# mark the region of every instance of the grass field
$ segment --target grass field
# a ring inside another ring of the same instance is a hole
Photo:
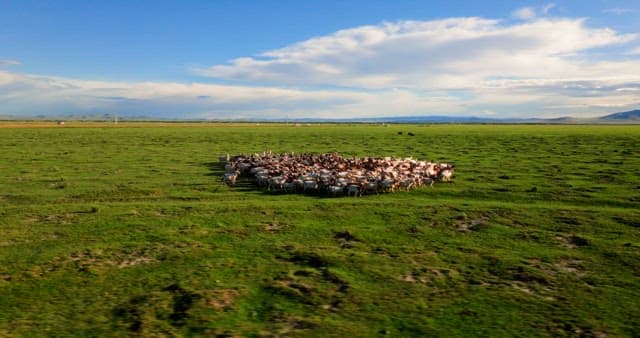
[[[159,124],[69,124],[61,126],[5,124],[0,137],[0,337],[77,336],[115,337],[128,336],[332,336],[336,337],[409,336],[640,336],[640,126],[418,125],[317,125]],[[454,184],[443,183],[406,192],[351,198],[331,198],[267,193],[242,183],[232,189],[220,181],[219,155],[265,151],[282,152],[340,152],[346,155],[403,156],[456,164]]]

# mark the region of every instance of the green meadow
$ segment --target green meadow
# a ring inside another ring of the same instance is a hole
[[[134,123],[112,124],[70,122],[65,126],[5,123],[0,132],[0,337],[103,337],[146,336],[295,337],[554,336],[640,336],[640,126],[466,125],[323,125]],[[246,180],[231,188],[222,183],[220,155],[263,152],[339,152],[347,156],[397,156],[456,164],[454,183],[440,183],[405,192],[339,198],[273,193],[255,188]]]

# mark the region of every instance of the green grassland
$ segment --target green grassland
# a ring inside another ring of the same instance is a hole
[[[0,337],[79,336],[95,337],[150,336],[367,337],[456,336],[640,336],[640,128],[636,126],[428,125],[340,125],[160,124],[70,124],[45,128],[0,128]],[[345,155],[398,156],[455,163],[457,171],[453,184],[441,183],[409,191],[352,198],[339,198],[269,193],[242,182],[231,188],[221,182],[220,154],[263,152],[339,152]]]

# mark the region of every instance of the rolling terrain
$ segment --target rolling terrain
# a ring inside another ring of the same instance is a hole
[[[478,125],[314,125],[171,123],[69,123],[64,126],[13,123],[0,131],[0,336],[247,336],[264,337],[287,336],[396,336],[640,336],[640,129],[635,126]],[[337,198],[269,193],[244,182],[230,188],[221,182],[219,155],[261,152],[339,152],[347,156],[405,156],[456,164],[454,183],[441,183],[409,191],[352,198]]]

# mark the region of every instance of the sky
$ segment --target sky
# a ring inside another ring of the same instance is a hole
[[[56,1],[0,0],[0,115],[25,116],[79,114],[114,114],[169,118],[216,119],[353,118],[438,115],[507,118],[553,117],[567,116],[588,117],[640,108],[640,0],[494,1],[431,0],[361,1],[296,0],[260,1],[224,0],[210,1]]]

